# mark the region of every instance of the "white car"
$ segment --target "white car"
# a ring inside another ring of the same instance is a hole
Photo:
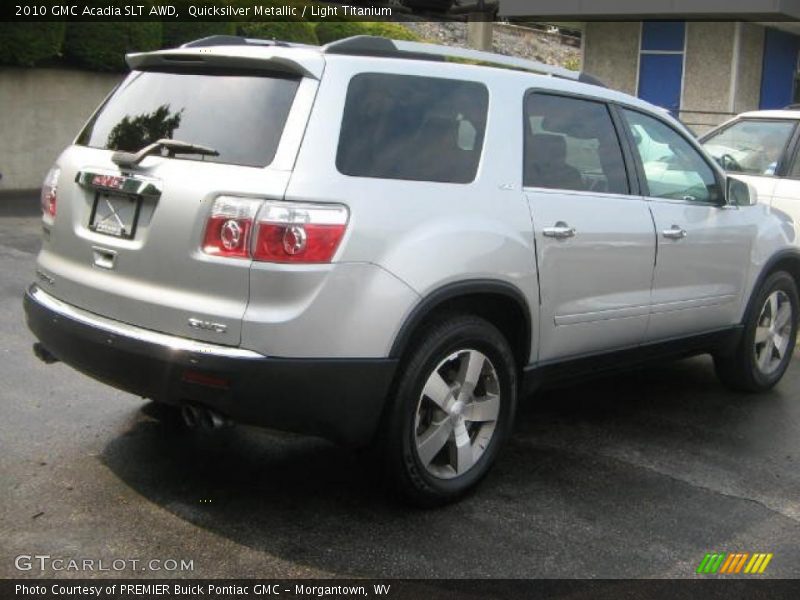
[[[789,222],[800,222],[800,161],[798,157],[798,124],[800,120],[800,110],[781,110],[757,111],[743,113],[721,125],[703,136],[701,142],[708,153],[712,155],[726,171],[749,183],[756,189],[759,202],[770,205],[776,213],[783,213]]]

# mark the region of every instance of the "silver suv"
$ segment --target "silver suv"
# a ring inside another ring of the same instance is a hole
[[[780,380],[792,355],[797,328],[800,251],[792,245],[793,226],[757,203],[747,184],[725,175],[679,123],[655,107],[573,72],[497,55],[368,37],[351,38],[318,48],[214,36],[177,49],[128,56],[132,72],[99,108],[47,176],[42,193],[44,241],[25,306],[40,358],[64,362],[119,389],[182,408],[187,423],[214,426],[233,421],[322,436],[346,444],[374,449],[382,472],[409,500],[428,505],[454,500],[485,476],[512,428],[516,403],[541,383],[664,356],[712,353],[721,379],[739,390],[764,391]]]

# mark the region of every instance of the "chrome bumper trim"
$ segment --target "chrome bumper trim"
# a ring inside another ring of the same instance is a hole
[[[50,295],[34,284],[28,292],[29,296],[40,305],[55,313],[64,317],[81,323],[122,337],[169,348],[173,350],[225,358],[252,359],[262,359],[266,357],[262,354],[249,350],[212,344],[152,331],[103,317],[78,308],[63,302]]]

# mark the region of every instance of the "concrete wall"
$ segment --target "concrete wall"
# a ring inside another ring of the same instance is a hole
[[[682,120],[700,134],[742,112],[759,109],[765,27],[749,23],[695,22],[687,24],[687,38],[686,67],[681,115]]]
[[[759,108],[763,61],[765,34],[766,29],[762,26],[748,23],[741,23],[739,37],[739,59],[737,75],[737,84],[734,96],[734,112],[738,113],[751,110],[755,110]]]
[[[697,133],[701,134],[738,113],[759,108],[765,28],[758,24],[726,22],[687,22],[687,32],[684,77],[680,118]],[[587,22],[584,31],[584,55],[583,70],[601,79],[610,87],[637,96],[640,34],[640,22]]]
[[[120,80],[121,76],[62,69],[22,69],[2,68],[0,72],[0,151],[0,191],[39,188],[47,171],[64,148],[71,143],[85,122],[102,100]]]
[[[681,106],[681,119],[696,131],[706,130],[733,116],[731,109],[732,71],[734,64],[736,22],[689,22],[686,26],[686,49],[684,65],[684,83]]]
[[[598,78],[611,88],[635,95],[637,91],[638,71],[638,60],[641,24],[637,22],[590,22],[585,25],[583,44],[583,71]]]

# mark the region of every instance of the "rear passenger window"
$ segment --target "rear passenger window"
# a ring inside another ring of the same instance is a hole
[[[483,145],[488,105],[488,90],[480,83],[428,77],[370,73],[354,76],[348,88],[336,161],[337,169],[345,175],[392,179],[456,183],[469,183],[475,179]]]
[[[523,180],[525,186],[621,194],[629,193],[628,180],[620,144],[607,106],[603,103],[562,96],[535,93],[527,96],[525,103],[524,175]]]

